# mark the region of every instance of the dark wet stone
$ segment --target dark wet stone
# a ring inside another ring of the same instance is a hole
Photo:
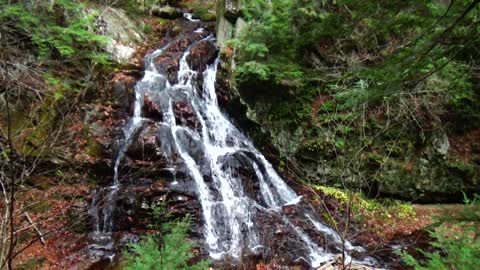
[[[191,49],[190,53],[187,57],[187,62],[192,70],[200,72],[204,71],[208,65],[212,64],[218,55],[218,51],[215,45],[210,41],[206,40],[204,41],[200,41],[195,47]]]
[[[177,75],[179,68],[179,62],[186,49],[195,42],[200,40],[205,37],[209,34],[206,30],[201,33],[192,32],[184,34],[168,45],[168,47],[164,48],[164,51],[161,55],[154,59],[154,63],[158,71],[163,74],[166,74],[169,81],[173,84],[178,81]]]
[[[68,227],[73,231],[79,233],[85,233],[90,229],[90,225],[88,211],[88,204],[84,201],[77,201],[79,202],[75,202],[72,206],[68,208],[68,210],[67,214],[70,220],[75,221]]]
[[[173,19],[180,18],[183,16],[183,12],[177,8],[168,5],[164,6],[154,5],[150,10],[150,14],[157,17],[167,19]]]
[[[126,152],[127,156],[135,160],[150,161],[159,161],[163,159],[163,157],[161,154],[161,148],[160,143],[156,135],[157,134],[157,130],[155,125],[150,125],[143,129],[136,139],[132,143],[128,148]]]
[[[142,109],[142,113],[143,117],[150,118],[157,121],[162,121],[163,117],[161,109],[159,105],[160,104],[155,103],[148,95],[149,94],[145,94],[144,99],[144,104]]]
[[[166,52],[165,54],[160,56],[156,58],[154,62],[157,70],[162,74],[166,74],[168,79],[171,83],[176,83],[177,81],[177,75],[179,68],[179,61],[183,53],[181,52]]]
[[[140,238],[138,235],[127,232],[123,232],[125,233],[121,233],[121,235],[118,240],[117,245],[120,248],[125,248],[129,245],[131,244],[138,243],[140,239]]]
[[[178,101],[174,103],[174,108],[173,108],[177,124],[180,124],[188,127],[195,130],[201,130],[201,126],[199,122],[196,114],[188,103],[182,101]]]
[[[249,197],[256,201],[261,205],[267,206],[263,199],[260,191],[260,187],[259,180],[252,165],[254,161],[249,158],[248,156],[241,152],[238,152],[231,155],[226,156],[221,159],[222,165],[222,170],[230,170],[234,177],[241,179],[242,188],[244,193]]]
[[[130,72],[131,73],[125,72],[115,74],[111,82],[111,95],[113,103],[113,107],[118,110],[114,112],[120,112],[123,114],[130,113],[134,99],[134,86],[137,80],[140,75],[136,73]]]

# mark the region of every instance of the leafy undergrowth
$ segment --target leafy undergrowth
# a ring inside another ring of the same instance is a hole
[[[480,195],[475,195],[472,200],[465,196],[465,205],[454,205],[443,209],[438,207],[423,209],[423,211],[428,211],[435,214],[434,218],[435,222],[429,227],[429,233],[432,239],[430,247],[426,248],[409,249],[403,252],[402,256],[407,264],[417,270],[445,270],[454,269],[467,270],[480,268]]]
[[[87,254],[78,252],[87,245],[84,233],[89,223],[88,216],[79,215],[89,194],[90,186],[77,184],[73,185],[65,184],[57,185],[53,183],[61,183],[67,178],[56,176],[44,176],[41,180],[37,178],[37,188],[22,191],[17,202],[22,206],[18,211],[22,218],[18,220],[17,228],[22,232],[17,250],[21,251],[15,261],[16,263],[15,269],[62,269],[80,266],[87,262]],[[82,178],[87,176],[76,175]]]
[[[365,246],[373,248],[389,244],[394,241],[413,234],[424,228],[431,223],[431,219],[427,215],[421,214],[419,215],[412,204],[390,199],[371,199],[367,198],[361,193],[324,186],[313,185],[314,203],[326,211],[323,213],[323,217],[331,226],[341,228],[343,231],[346,224],[353,224],[352,229],[355,235],[353,240]]]
[[[356,244],[366,247],[371,255],[382,260],[394,269],[416,269],[420,270],[453,269],[477,269],[480,262],[479,258],[480,252],[480,223],[479,198],[477,194],[472,200],[465,196],[465,204],[414,205],[400,201],[381,199],[370,199],[359,193],[335,188],[316,185],[310,185],[311,189],[304,192],[313,196],[312,204],[322,211],[324,220],[333,228],[344,235],[349,240]]]

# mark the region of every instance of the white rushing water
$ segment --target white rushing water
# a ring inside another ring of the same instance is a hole
[[[318,266],[334,257],[333,252],[318,246],[306,232],[282,212],[282,207],[295,205],[301,202],[302,197],[297,195],[282,179],[268,161],[254,146],[250,139],[231,123],[218,106],[215,88],[215,81],[217,73],[218,59],[201,74],[191,69],[186,60],[191,50],[198,42],[185,51],[179,62],[178,82],[173,84],[167,81],[167,75],[156,70],[153,60],[162,54],[163,50],[158,50],[147,56],[145,62],[145,76],[136,85],[133,115],[124,129],[124,139],[114,163],[114,179],[111,186],[105,188],[103,197],[105,207],[100,212],[97,206],[99,197],[94,198],[92,210],[96,225],[94,235],[105,237],[111,235],[114,206],[114,201],[119,189],[119,167],[129,145],[143,125],[145,121],[141,114],[145,95],[154,100],[162,111],[163,119],[156,123],[161,139],[162,155],[172,164],[181,162],[183,171],[194,184],[194,188],[201,206],[203,221],[202,227],[206,248],[213,259],[219,259],[225,256],[236,259],[240,258],[246,251],[257,253],[266,248],[259,223],[257,219],[260,213],[267,215],[275,215],[303,246],[304,253],[302,257],[314,267]],[[325,239],[340,250],[343,242],[337,232],[317,220],[310,214],[306,212],[299,215],[315,230],[324,235]],[[181,121],[175,111],[175,106],[180,103],[194,114],[198,126],[192,127]],[[258,183],[258,192],[253,195],[245,189],[245,181],[242,177],[242,169],[247,169],[253,172],[250,181]],[[347,251],[354,250],[353,246],[347,240],[345,244]],[[201,41],[211,41],[210,36]],[[199,78],[203,78],[203,83],[199,85]]]
[[[124,128],[124,143],[119,147],[118,152],[113,165],[114,168],[113,181],[111,185],[100,189],[94,195],[89,213],[92,217],[94,226],[93,231],[90,236],[95,242],[90,246],[93,251],[101,251],[103,255],[108,256],[111,260],[115,256],[112,238],[113,224],[113,216],[116,210],[116,199],[118,195],[120,187],[119,176],[119,167],[129,146],[138,130],[142,127],[143,119],[141,115],[141,109],[143,105],[143,99],[146,89],[152,89],[165,86],[166,78],[157,71],[153,63],[153,59],[162,53],[162,50],[158,50],[146,56],[145,61],[146,68],[144,77],[135,85],[135,99],[133,109],[133,114]]]

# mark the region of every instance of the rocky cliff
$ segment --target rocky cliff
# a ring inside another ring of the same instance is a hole
[[[438,126],[454,126],[455,123],[444,122],[440,124],[435,119],[425,120],[430,131],[415,125],[415,121],[407,119],[388,132],[397,133],[397,137],[372,135],[371,142],[358,131],[370,128],[360,122],[349,127],[339,131],[338,126],[327,125],[316,127],[317,123],[321,121],[325,123],[346,122],[338,117],[349,117],[353,112],[348,112],[335,116],[325,107],[333,101],[326,88],[315,96],[304,97],[300,90],[295,85],[270,83],[262,81],[239,81],[236,77],[237,56],[235,46],[227,40],[238,38],[243,28],[248,33],[247,23],[242,16],[243,1],[223,0],[217,5],[217,33],[218,43],[221,47],[222,70],[219,74],[219,94],[224,108],[253,139],[259,147],[279,154],[279,168],[289,175],[294,175],[297,179],[314,183],[345,187],[359,188],[374,196],[380,195],[425,202],[460,201],[464,193],[480,192],[480,150],[475,138],[478,129],[468,128],[460,132]],[[313,51],[306,53],[309,57],[304,60],[307,66],[321,68],[328,63],[328,55],[323,55],[325,49],[318,48],[319,52]],[[379,125],[383,125],[387,113],[374,108],[369,114],[376,114]],[[295,114],[303,114],[302,110],[307,110],[299,123],[295,118]],[[424,119],[423,112],[418,111],[419,116],[411,115],[411,119]]]

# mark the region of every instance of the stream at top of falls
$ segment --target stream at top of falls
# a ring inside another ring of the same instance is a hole
[[[345,240],[333,229],[319,221],[311,207],[302,205],[302,197],[297,195],[285,182],[266,159],[255,147],[249,138],[231,122],[218,106],[215,84],[219,59],[208,65],[203,72],[192,70],[188,63],[187,59],[192,49],[200,42],[214,42],[214,38],[210,35],[191,44],[184,52],[179,61],[179,68],[176,82],[171,84],[166,73],[158,70],[154,62],[156,58],[162,55],[169,45],[155,51],[145,57],[145,75],[135,86],[135,98],[132,115],[124,128],[124,140],[114,161],[114,172],[112,184],[97,191],[93,199],[90,213],[93,219],[92,247],[111,251],[104,254],[112,259],[115,255],[112,240],[115,206],[114,199],[120,193],[119,169],[129,146],[148,120],[151,125],[152,120],[145,118],[142,114],[145,96],[154,101],[162,113],[162,119],[154,121],[156,132],[161,138],[161,153],[167,161],[167,165],[176,171],[180,166],[191,182],[201,207],[202,220],[200,225],[204,238],[204,248],[212,259],[217,260],[228,257],[238,261],[245,253],[260,254],[266,252],[273,239],[266,239],[267,231],[271,229],[262,220],[271,219],[287,230],[292,242],[296,259],[306,261],[313,267],[317,267],[345,251],[349,254],[354,251],[358,253],[364,252],[363,248],[354,246]],[[192,111],[196,122],[194,126],[180,120],[175,110],[178,103]],[[323,236],[324,242],[319,244],[311,237],[312,232]],[[282,211],[287,207],[297,207],[293,216]],[[375,264],[374,260],[367,257],[368,264]],[[254,183],[255,188],[249,189],[249,181]],[[345,255],[346,261],[352,261],[351,256]],[[249,177],[245,177],[244,171],[250,171]],[[173,181],[171,185],[178,185],[178,181]],[[298,220],[302,220],[302,226],[298,226]],[[207,30],[197,29],[198,33]],[[103,201],[100,207],[99,199]]]

